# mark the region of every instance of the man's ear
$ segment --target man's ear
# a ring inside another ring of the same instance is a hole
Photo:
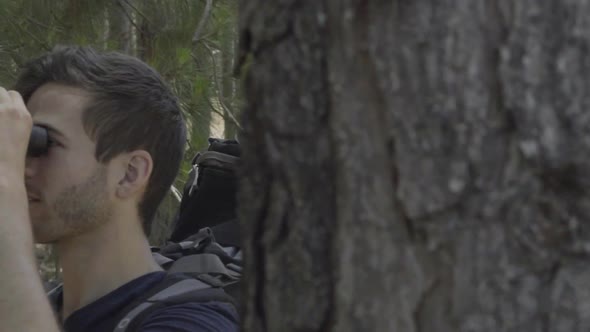
[[[119,198],[125,199],[143,192],[147,186],[150,177],[153,169],[153,161],[150,154],[144,150],[136,150],[126,154],[123,165],[125,169],[121,176],[117,185],[116,194]]]

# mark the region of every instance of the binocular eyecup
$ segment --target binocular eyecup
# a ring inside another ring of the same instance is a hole
[[[41,126],[35,125],[34,124],[31,134],[27,151],[27,156],[32,157],[38,157],[47,153],[49,146],[50,141],[48,135],[47,129]]]

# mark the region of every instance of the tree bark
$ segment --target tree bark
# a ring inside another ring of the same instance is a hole
[[[590,123],[586,110],[589,104],[590,3],[579,0],[561,1],[537,0],[509,1],[433,0],[401,1],[326,0],[310,2],[253,0],[241,3],[240,58],[245,72],[244,163],[240,213],[245,228],[246,278],[243,322],[246,331],[407,331],[411,332],[584,331],[590,330],[590,263],[589,201],[590,144],[587,136]]]

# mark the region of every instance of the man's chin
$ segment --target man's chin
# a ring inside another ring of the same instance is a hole
[[[55,236],[50,236],[50,235],[43,232],[35,231],[33,231],[34,241],[35,243],[40,244],[54,244],[57,242],[58,238]]]
[[[59,235],[49,229],[48,230],[49,223],[48,219],[41,220],[37,219],[32,219],[33,227],[33,236],[35,243],[40,244],[53,244],[59,239]],[[39,222],[43,223],[45,224],[40,224]]]
[[[37,244],[48,245],[53,245],[58,241],[54,240],[39,240],[35,239],[35,243]]]

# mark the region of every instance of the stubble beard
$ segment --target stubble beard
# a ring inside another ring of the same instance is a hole
[[[41,232],[46,234],[38,234],[39,238],[38,241],[42,243],[54,243],[66,238],[71,238],[88,232],[102,225],[110,220],[112,215],[112,211],[107,190],[106,182],[107,180],[106,169],[100,165],[97,170],[83,183],[74,185],[67,188],[60,192],[54,202],[50,206],[54,220],[50,222],[49,228]]]

